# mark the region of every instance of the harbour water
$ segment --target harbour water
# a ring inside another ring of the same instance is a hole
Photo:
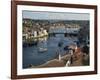
[[[60,53],[59,53],[61,56],[67,53],[66,52],[64,49],[64,47],[70,45],[70,44],[74,44],[75,42],[73,41],[77,41],[77,37],[65,37],[64,34],[57,34],[54,36],[46,37],[45,43],[41,42],[39,43],[38,41],[38,44],[34,46],[28,47],[23,47],[23,68],[28,68],[30,64],[31,65],[35,65],[34,66],[43,64],[44,63],[55,58],[57,56],[57,52],[60,51]],[[43,52],[39,52],[39,47],[40,49],[41,45],[45,45],[45,48],[47,48],[47,50]],[[63,43],[61,47],[58,46],[59,42],[62,42]]]

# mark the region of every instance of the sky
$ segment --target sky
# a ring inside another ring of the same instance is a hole
[[[22,13],[23,18],[37,19],[44,20],[89,20],[90,17],[88,13],[75,13],[61,12],[52,12],[40,11],[42,12],[36,11],[28,11],[24,10]]]

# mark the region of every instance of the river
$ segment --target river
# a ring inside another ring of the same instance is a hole
[[[56,36],[52,36],[47,38],[46,41],[46,43],[42,45],[45,45],[45,48],[47,48],[47,51],[41,52],[39,52],[39,49],[41,46],[39,42],[37,46],[25,47],[23,47],[23,68],[28,68],[30,64],[35,65],[35,66],[38,65],[42,64],[50,60],[55,58],[57,54],[57,51],[60,51],[60,55],[64,55],[66,52],[64,49],[64,47],[70,45],[70,44],[74,44],[76,42],[73,42],[77,40],[77,37],[65,37],[64,34],[56,34]],[[64,44],[60,47],[58,46],[59,42],[62,42]]]

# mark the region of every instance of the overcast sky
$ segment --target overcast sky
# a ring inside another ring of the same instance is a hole
[[[89,20],[90,17],[88,13],[75,13],[61,12],[39,12],[35,11],[37,12],[33,11],[24,11],[22,12],[23,18],[37,19],[46,20],[54,19],[52,20]]]

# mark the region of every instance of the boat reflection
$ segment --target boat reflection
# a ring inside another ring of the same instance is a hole
[[[47,47],[47,43],[48,35],[47,31],[41,28],[41,31],[39,31],[39,35],[40,37],[38,39],[38,52],[44,52],[48,50]]]
[[[38,52],[44,52],[48,50],[47,47],[47,38],[49,37],[45,36],[41,38],[39,38],[38,45]]]

